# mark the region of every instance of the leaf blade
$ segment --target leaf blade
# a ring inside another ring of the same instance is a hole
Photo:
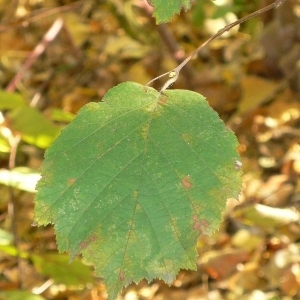
[[[180,13],[180,12],[182,8],[186,10],[190,9],[193,0],[167,0],[163,1],[159,0],[151,0],[151,4],[154,8],[154,13],[153,13],[156,19],[158,24],[170,21],[174,15]]]
[[[43,179],[39,182],[35,211],[36,220],[40,225],[54,222],[60,251],[70,251],[72,257],[82,252],[86,261],[95,265],[96,273],[104,276],[111,300],[115,297],[122,288],[133,281],[138,282],[144,277],[148,279],[159,278],[171,284],[180,268],[196,269],[196,241],[199,234],[206,233],[210,234],[217,229],[221,220],[221,213],[225,208],[226,198],[237,196],[240,186],[240,175],[234,168],[235,161],[238,157],[236,150],[237,142],[233,134],[225,126],[201,95],[188,91],[172,90],[161,94],[151,88],[128,82],[111,89],[105,96],[102,103],[92,103],[87,105],[47,151],[42,170]]]

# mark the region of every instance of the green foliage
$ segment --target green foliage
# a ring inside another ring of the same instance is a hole
[[[5,110],[17,108],[25,105],[26,104],[23,98],[20,94],[16,93],[11,93],[1,90],[0,91],[0,110]]]
[[[70,266],[68,256],[55,253],[48,253],[46,254],[40,254],[38,255],[34,254],[30,255],[35,267],[39,273],[54,279],[54,281],[61,284],[78,286],[93,282],[92,273],[90,267],[85,265],[78,259],[74,260],[74,261]]]
[[[17,93],[11,93],[0,90],[0,110],[7,111],[6,118],[6,122],[9,130],[15,133],[16,132],[20,134],[23,141],[45,149],[50,145],[60,132],[60,128],[52,123],[52,121],[47,119],[44,114],[40,112],[37,108],[29,106],[21,95]],[[10,152],[9,138],[3,135],[2,131],[0,131],[0,152]]]
[[[50,110],[50,116],[53,121],[69,123],[70,122],[74,119],[75,115],[70,112],[64,111],[60,109],[55,109],[55,108]]]
[[[193,0],[152,0],[148,2],[151,2],[154,8],[154,15],[158,24],[170,21],[174,14],[178,14],[183,7],[186,10],[190,9]]]
[[[12,234],[0,228],[0,248],[2,244],[3,245],[7,245],[9,244],[13,241],[13,237]]]
[[[39,183],[35,206],[35,220],[40,226],[54,222],[59,251],[70,251],[72,259],[81,252],[86,262],[94,264],[97,275],[103,276],[106,283],[110,299],[114,299],[122,288],[133,281],[137,282],[144,278],[148,280],[160,278],[171,284],[180,268],[196,269],[196,245],[197,237],[202,234],[210,234],[218,228],[227,197],[237,197],[241,183],[240,172],[235,165],[238,155],[236,151],[237,142],[233,133],[227,129],[216,113],[209,106],[203,97],[195,92],[180,90],[168,90],[161,94],[152,88],[143,86],[136,83],[127,82],[110,89],[100,103],[91,103],[85,106],[74,120],[64,129],[46,153],[42,168],[42,178]]]
[[[201,0],[197,1],[195,7],[194,7],[192,15],[193,23],[196,26],[203,26],[205,18],[204,1],[199,1]]]
[[[21,133],[22,139],[28,143],[33,144],[41,148],[46,148],[50,145],[60,132],[60,127],[56,126],[41,113],[35,108],[28,106],[23,106],[12,111],[9,115],[8,119],[10,120],[12,129]]]
[[[18,256],[24,259],[30,259],[38,272],[43,275],[52,278],[56,283],[63,284],[70,286],[78,286],[87,284],[93,282],[92,271],[90,267],[82,263],[81,259],[75,259],[70,266],[69,262],[69,258],[67,255],[63,255],[56,253],[47,253],[37,254],[26,251],[20,251],[14,246],[10,245],[12,238],[8,233],[4,231],[0,231],[0,252],[8,255],[17,257]]]
[[[16,290],[13,290],[9,291],[0,291],[0,299],[7,300],[45,300],[45,298],[41,297],[42,296],[32,294],[31,292],[25,291]]]

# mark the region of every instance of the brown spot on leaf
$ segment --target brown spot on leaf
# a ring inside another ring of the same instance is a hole
[[[85,249],[89,243],[86,241],[80,243],[80,247],[81,249]]]
[[[123,273],[122,269],[120,269],[119,276],[120,281],[124,281],[125,277],[124,272]]]
[[[73,185],[76,181],[76,178],[71,178],[69,179],[68,180],[68,184],[69,186]]]
[[[163,95],[161,95],[159,99],[158,105],[159,103],[159,105],[163,105],[167,104],[167,96]]]
[[[90,236],[89,239],[90,242],[92,242],[96,240],[96,237],[94,236]]]
[[[182,186],[187,190],[189,190],[192,186],[192,184],[190,180],[190,176],[188,175],[186,176],[182,179],[181,180]]]
[[[193,222],[193,228],[194,230],[199,232],[199,234],[206,234],[207,232],[207,227],[209,226],[209,222],[207,220],[203,219],[199,219],[198,216],[194,215],[192,218]]]
[[[88,239],[80,243],[80,247],[81,249],[85,249],[89,244],[96,240],[97,239],[93,236],[89,236],[91,237],[88,237]]]

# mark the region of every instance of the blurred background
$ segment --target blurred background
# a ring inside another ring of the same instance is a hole
[[[68,254],[57,254],[53,226],[37,228],[33,221],[34,193],[44,152],[63,128],[71,121],[82,106],[91,101],[99,102],[107,90],[121,82],[132,81],[145,84],[153,78],[171,70],[206,40],[229,23],[273,2],[269,0],[195,0],[190,11],[175,15],[171,23],[157,25],[152,15],[152,6],[145,0],[90,0],[82,1],[60,0],[0,0],[0,299],[32,300],[53,299],[87,300],[106,299],[106,291],[102,279],[94,276],[92,268],[82,264],[80,258],[70,265]],[[250,300],[300,299],[300,179],[300,0],[287,0],[283,5],[234,28],[209,44],[183,68],[177,81],[171,88],[189,89],[201,93],[239,139],[244,184],[240,199],[229,199],[221,229],[210,237],[200,236],[197,246],[199,254],[197,272],[182,270],[171,287],[158,280],[150,283],[142,281],[125,289],[119,298],[127,300],[148,299],[172,299],[205,300],[237,299]],[[163,78],[154,82],[154,87],[158,89],[165,83]]]

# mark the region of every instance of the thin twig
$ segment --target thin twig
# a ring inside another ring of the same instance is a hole
[[[6,90],[10,92],[14,91],[26,72],[36,60],[44,51],[46,47],[49,43],[53,41],[62,28],[63,24],[63,20],[59,17],[53,24],[49,30],[46,33],[40,42],[34,49],[30,54],[23,65],[19,72],[16,75],[11,81],[7,87]]]
[[[171,53],[174,60],[179,64],[181,64],[184,60],[184,51],[180,49],[178,44],[176,40],[166,24],[160,24],[157,26],[157,30],[162,40]],[[188,84],[192,82],[191,78],[192,79],[194,74],[193,69],[191,65],[187,65],[185,69],[182,71],[185,78]]]
[[[50,70],[50,73],[46,79],[46,80],[43,81],[39,87],[39,88],[32,98],[29,104],[29,106],[33,107],[37,107],[38,103],[39,105],[39,109],[42,109],[42,107],[41,103],[39,103],[42,98],[42,94],[43,92],[47,87],[54,74],[54,70]],[[45,104],[44,102],[43,105]]]
[[[185,58],[185,54],[183,50],[180,47],[173,34],[170,30],[167,24],[162,24],[156,25],[154,19],[151,17],[151,22],[157,31],[162,41],[171,54],[173,59],[175,60],[177,64],[181,64],[184,60]],[[194,71],[192,66],[188,65],[182,72],[186,81],[187,86],[192,89],[193,88],[192,84],[192,80],[194,75]],[[149,17],[153,15],[153,7],[151,6],[151,2],[141,1],[139,5],[141,9],[143,9]]]
[[[207,40],[202,44],[195,50],[181,63],[175,68],[174,69],[159,76],[153,79],[147,83],[147,86],[158,79],[164,76],[168,75],[169,78],[160,91],[161,93],[176,81],[182,68],[196,55],[200,52],[200,50],[213,40],[220,36],[231,29],[237,25],[241,24],[273,8],[277,8],[283,4],[286,0],[276,0],[276,1],[269,5],[250,14],[228,25],[221,29],[215,34]]]
[[[14,239],[14,245],[17,250],[17,257],[18,279],[18,285],[19,289],[23,289],[23,274],[21,262],[21,258],[19,254],[20,248],[20,242],[18,233],[17,224],[16,210],[17,204],[14,188],[11,183],[10,185],[9,183],[9,190],[10,200],[8,204],[8,215],[11,221],[11,229]],[[8,167],[11,173],[15,166],[16,158],[18,146],[20,142],[21,138],[20,134],[16,134],[13,138],[10,139],[10,145],[11,149],[9,159],[9,163]]]

